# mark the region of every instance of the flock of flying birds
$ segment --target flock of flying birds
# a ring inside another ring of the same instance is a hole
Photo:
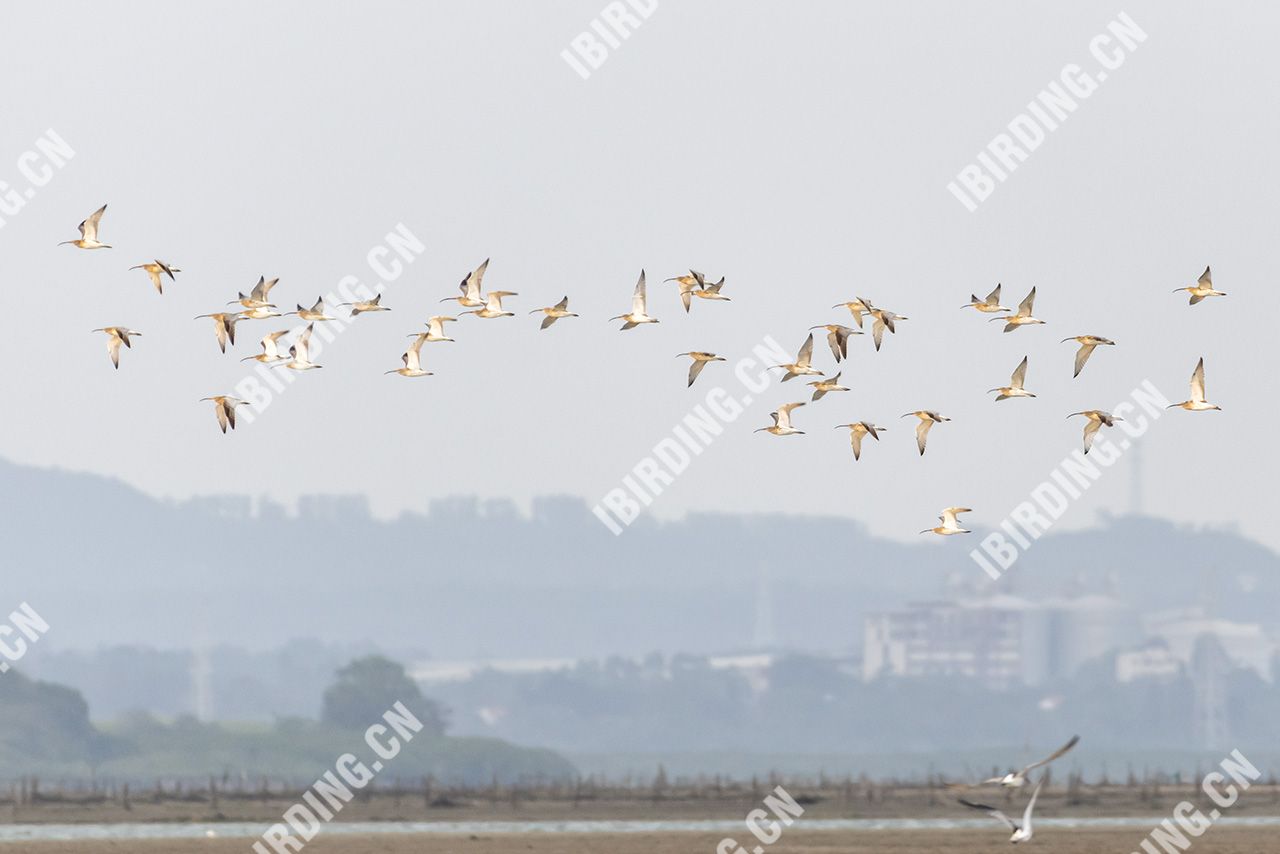
[[[770,366],[783,372],[783,383],[797,377],[817,377],[806,384],[813,388],[810,399],[782,404],[771,415],[774,424],[755,430],[781,437],[804,434],[793,425],[792,412],[833,393],[851,390],[840,384],[841,372],[829,378],[813,366],[814,330],[823,329],[836,364],[847,358],[850,337],[864,334],[864,316],[872,319],[871,334],[876,351],[880,351],[886,331],[895,335],[898,323],[910,319],[859,297],[832,306],[849,310],[855,328],[836,323],[813,326],[792,363]],[[320,298],[309,308],[300,305],[281,315],[269,294],[279,280],[261,277],[255,287],[226,304],[237,308],[197,316],[212,320],[219,349],[225,353],[228,342],[235,344],[237,322],[295,315],[307,323],[284,354],[280,342],[291,330],[272,331],[260,339],[261,353],[241,359],[298,371],[308,371],[323,367],[311,360],[311,338],[315,323],[335,320]],[[461,280],[458,296],[441,299],[469,309],[458,313],[489,319],[515,316],[503,307],[503,298],[518,295],[506,290],[482,290],[488,259]],[[998,284],[984,299],[973,294],[963,307],[994,315],[989,322],[1001,322],[1005,333],[1046,322],[1033,315],[1036,292],[1034,286],[1014,310],[1000,304],[1002,286]],[[427,343],[455,341],[445,334],[445,323],[456,322],[459,316],[433,315],[426,320],[427,331],[409,334],[413,341],[401,356],[402,367],[385,372],[413,379],[433,375],[423,367],[421,349]],[[710,301],[730,301],[722,292],[726,279],[710,284],[702,273],[691,270],[689,274],[665,279],[676,284],[685,311],[689,313],[694,297]],[[630,311],[609,319],[623,321],[622,330],[660,322],[648,312],[646,278],[643,269],[634,290]],[[1195,412],[1221,409],[1206,399],[1204,361],[1201,357],[1190,378],[1190,399],[1172,406]],[[99,240],[99,230],[106,204],[79,224],[80,238],[59,243],[89,250],[113,248]],[[1090,409],[1068,415],[1084,417],[1083,448],[1087,455],[1099,430],[1124,420],[1104,410]],[[1025,355],[1011,374],[1008,385],[991,389],[996,401],[1037,396],[1026,388],[1028,361]],[[1061,339],[1077,343],[1073,376],[1077,378],[1096,349],[1117,343],[1100,335],[1085,334]],[[141,333],[124,326],[108,326],[93,330],[107,335],[107,349],[113,364],[119,368],[121,346],[128,348]],[[865,420],[837,425],[835,429],[848,429],[854,460],[860,459],[865,436],[878,440],[886,428]],[[952,420],[935,410],[921,409],[900,416],[916,418],[916,445],[922,456],[932,427]],[[226,394],[201,399],[213,403],[221,432],[236,428],[235,409],[247,402]],[[920,531],[944,536],[972,533],[960,524],[959,515],[973,510],[965,507],[947,507],[939,517],[940,525]],[[162,295],[165,278],[174,281],[181,268],[156,260],[129,268],[143,270]],[[1208,266],[1195,283],[1173,291],[1190,293],[1190,306],[1210,297],[1227,296],[1214,288]],[[677,355],[691,359],[687,382],[690,387],[709,364],[727,360],[714,352],[691,351]],[[579,317],[568,309],[567,295],[556,304],[528,312],[543,315],[540,328],[544,330],[563,318]],[[378,295],[369,300],[339,304],[350,309],[350,316],[389,310]]]
[[[840,384],[841,372],[830,378],[813,366],[814,330],[823,329],[836,364],[847,358],[850,337],[863,334],[864,317],[869,317],[875,350],[881,350],[885,331],[896,335],[896,325],[909,319],[860,297],[832,306],[849,310],[855,328],[835,323],[813,326],[793,362],[771,367],[783,371],[782,382],[803,376],[818,377],[806,384],[814,389],[809,400],[785,403],[772,412],[773,425],[757,429],[779,437],[804,434],[791,423],[793,410],[850,388]],[[309,309],[299,304],[293,312],[279,313],[269,294],[279,280],[261,277],[252,290],[227,303],[238,308],[201,315],[195,319],[211,319],[220,351],[235,343],[237,322],[295,315],[308,324],[294,339],[285,356],[279,347],[288,330],[268,332],[259,342],[263,352],[241,359],[303,372],[322,367],[311,360],[310,341],[314,324],[334,320],[320,298]],[[458,296],[444,298],[470,310],[457,313],[488,319],[515,316],[503,307],[502,298],[518,295],[504,290],[482,291],[488,259],[461,281]],[[1044,322],[1033,315],[1036,292],[1034,286],[1014,311],[1000,304],[1001,286],[997,285],[983,300],[974,294],[963,307],[996,316],[1006,333]],[[427,331],[408,335],[414,339],[402,355],[402,367],[385,372],[411,378],[432,375],[422,367],[421,348],[426,343],[455,341],[445,334],[445,324],[459,320],[457,316],[435,315],[426,320]],[[710,284],[702,273],[694,271],[664,281],[675,282],[686,313],[695,297],[711,301],[730,301],[722,292],[726,279]],[[985,812],[1012,830],[1011,843],[1032,839],[1032,813],[1045,778],[1040,776],[1019,823],[994,807],[960,798],[962,805]],[[1068,752],[1079,740],[1077,735],[1048,757],[1021,768],[981,782],[1016,790],[1026,786],[1030,773]],[[648,313],[645,271],[641,270],[629,312],[609,319],[623,321],[622,331],[660,321]],[[1197,412],[1221,409],[1206,399],[1203,357],[1192,372],[1190,399],[1170,406]],[[107,206],[103,205],[79,225],[80,239],[59,243],[88,250],[112,248],[99,240],[99,226]],[[996,401],[1037,396],[1025,387],[1029,359],[1024,356],[1012,373],[1008,385],[991,389]],[[128,348],[141,333],[124,326],[107,326],[92,331],[105,333],[111,362],[119,368],[121,346]],[[1073,377],[1078,377],[1096,348],[1117,343],[1103,336],[1087,334],[1061,339],[1077,343]],[[1102,410],[1087,410],[1070,414],[1086,418],[1082,442],[1086,455],[1101,427],[1112,427],[1120,418]],[[931,427],[952,420],[935,411],[922,409],[902,415],[918,419],[915,430],[918,453],[923,456]],[[837,425],[836,429],[848,429],[854,459],[859,460],[865,435],[878,441],[884,428],[868,420]],[[202,400],[213,403],[222,432],[235,428],[235,409],[247,402],[228,395],[216,395]],[[971,532],[960,525],[959,514],[973,511],[964,507],[947,507],[939,517],[940,525],[920,532],[946,536]],[[181,268],[158,260],[130,267],[146,272],[157,291],[163,294],[164,278],[174,281]],[[1209,297],[1227,296],[1214,288],[1208,266],[1195,284],[1174,290],[1189,292],[1191,306]],[[691,387],[708,364],[727,360],[713,352],[691,351],[677,355],[691,359],[687,384]],[[579,316],[569,311],[567,295],[555,304],[529,312],[543,315],[540,328],[545,330],[559,320]],[[387,310],[379,295],[369,300],[339,304],[350,309],[350,317]]]

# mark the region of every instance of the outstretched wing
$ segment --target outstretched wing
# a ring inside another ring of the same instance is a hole
[[[967,807],[985,812],[993,818],[999,821],[1015,832],[1019,829],[1017,824],[997,808],[988,805],[971,802],[962,798],[957,801]]]
[[[642,315],[646,314],[646,281],[645,272],[643,268],[635,288],[633,296],[632,314]]]
[[[1204,370],[1204,361],[1202,356],[1192,374],[1190,386],[1191,392],[1191,400],[1197,402],[1202,402],[1206,401],[1205,381]]]
[[[1024,356],[1022,360],[1011,376],[1011,386],[1014,388],[1022,389],[1024,385],[1028,364],[1028,357]]]
[[[1021,316],[1030,316],[1032,312],[1037,289],[1034,286],[1029,293],[1019,305],[1017,314]]]

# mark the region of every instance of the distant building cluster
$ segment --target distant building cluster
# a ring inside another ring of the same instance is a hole
[[[1271,662],[1279,647],[1258,625],[1208,618],[1198,609],[1143,616],[1114,597],[1094,595],[1035,602],[1009,595],[912,603],[903,608],[867,616],[864,627],[863,676],[866,680],[888,677],[969,677],[992,689],[1039,685],[1049,680],[1072,676],[1083,663],[1115,652],[1115,678],[1122,683],[1145,678],[1170,678],[1192,670],[1199,642],[1210,637],[1221,646],[1226,666],[1250,667],[1269,680]]]

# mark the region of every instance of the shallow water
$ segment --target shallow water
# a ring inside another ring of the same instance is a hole
[[[742,829],[743,821],[643,821],[622,820],[616,821],[486,821],[436,822],[335,822],[324,826],[323,835],[386,834],[555,834],[689,832],[734,832]],[[259,837],[269,825],[264,823],[225,822],[218,823],[8,824],[0,824],[0,842],[43,840],[50,841],[164,839]],[[828,819],[800,820],[796,823],[809,831],[948,830],[991,827],[991,819]],[[1038,827],[1079,828],[1152,828],[1169,815],[1139,817],[1073,818],[1048,818],[1035,820]],[[1280,815],[1220,819],[1219,824],[1246,827],[1280,826]]]

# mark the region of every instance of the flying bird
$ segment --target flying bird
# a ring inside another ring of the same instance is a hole
[[[646,309],[646,282],[645,273],[643,268],[633,294],[632,308],[630,313],[610,318],[610,321],[621,319],[625,321],[620,330],[629,330],[640,324],[651,323],[659,323],[658,319],[648,315]]]
[[[1101,426],[1113,427],[1115,422],[1123,421],[1124,419],[1101,410],[1087,410],[1070,414],[1068,418],[1079,415],[1084,416],[1088,419],[1084,427],[1083,438],[1084,454],[1088,453]]]
[[[429,376],[433,373],[422,369],[420,351],[423,343],[427,341],[430,333],[417,333],[413,342],[402,356],[403,367],[395,370],[384,372],[388,374],[396,374],[409,378]]]
[[[989,392],[1000,392],[995,400],[999,401],[1016,397],[1036,397],[1036,395],[1024,389],[1025,380],[1028,364],[1028,356],[1024,357],[1012,374],[1009,386],[989,390]]]
[[[810,330],[823,329],[827,331],[827,341],[837,363],[847,358],[848,346],[848,341],[851,335],[862,335],[862,332],[839,324],[827,324],[810,327]]]
[[[224,313],[199,314],[195,319],[209,318],[214,321],[215,333],[221,351],[225,353],[227,343],[235,344],[235,332],[236,324],[241,318],[239,313]]]
[[[247,361],[251,360],[266,364],[271,364],[288,359],[278,350],[278,342],[280,338],[288,334],[289,330],[279,330],[268,334],[261,339],[260,344],[263,349],[262,353],[244,357],[240,361]]]
[[[838,372],[833,378],[813,381],[806,384],[815,388],[811,400],[816,401],[820,399],[828,392],[846,392],[851,390],[847,387],[838,384],[842,373]]]
[[[1034,286],[1029,293],[1019,305],[1017,310],[1014,314],[1003,317],[992,318],[991,322],[1000,321],[1006,324],[1003,331],[1007,333],[1025,325],[1044,324],[1042,320],[1035,318],[1032,314],[1036,291]]]
[[[796,408],[807,405],[803,402],[794,402],[781,405],[778,409],[770,414],[774,422],[773,426],[758,429],[752,432],[767,432],[777,436],[782,436],[802,434],[805,432],[795,429],[791,423],[791,412]]]
[[[310,341],[313,330],[313,324],[309,324],[299,336],[289,350],[290,360],[278,366],[300,371],[324,367],[310,361]]]
[[[729,297],[723,295],[721,291],[725,283],[725,277],[722,276],[719,281],[713,284],[705,284],[701,287],[697,288],[692,291],[692,295],[703,299],[717,301],[732,301]]]
[[[310,323],[328,321],[336,319],[325,314],[323,297],[318,297],[316,303],[310,308],[304,308],[301,304],[297,304],[296,310],[286,313],[286,315],[296,315],[301,319]]]
[[[244,293],[238,293],[238,298],[227,304],[241,304],[245,309],[268,308],[276,308],[274,304],[269,301],[269,292],[278,283],[279,279],[265,280],[265,277],[261,276],[258,282],[247,297]]]
[[[483,308],[469,310],[459,314],[473,314],[478,317],[488,319],[502,317],[513,317],[514,313],[503,309],[501,301],[503,297],[518,295],[518,292],[500,291],[490,291],[487,295]]]
[[[1076,355],[1073,377],[1078,377],[1084,366],[1097,346],[1113,346],[1115,342],[1104,337],[1091,335],[1082,335],[1065,338],[1060,343],[1075,341],[1081,345]]]
[[[379,293],[371,299],[367,300],[338,304],[341,306],[347,306],[351,307],[350,317],[355,317],[362,313],[384,311],[390,311],[390,308],[382,306],[380,301],[383,294]]]
[[[726,361],[726,359],[710,352],[696,351],[678,354],[676,358],[683,357],[689,357],[693,360],[689,370],[687,387],[691,387],[698,376],[709,362],[718,361]]]
[[[872,331],[873,339],[876,351],[880,349],[884,333],[886,329],[892,334],[896,334],[896,322],[908,320],[909,318],[885,309],[878,308],[871,305],[864,298],[860,298],[860,302],[865,305],[868,312],[874,319]]]
[[[969,303],[965,304],[962,308],[967,308],[971,307],[976,309],[980,312],[987,313],[1008,312],[1010,309],[999,304],[1000,296],[1002,285],[997,283],[997,286],[989,293],[985,299],[979,299],[976,295],[972,295]]]
[[[273,318],[283,316],[278,312],[274,311],[272,307],[266,306],[258,306],[244,310],[238,313],[239,319],[246,320],[257,320]]]
[[[1190,294],[1189,305],[1195,305],[1207,297],[1214,296],[1227,296],[1225,292],[1217,291],[1213,286],[1210,267],[1208,265],[1195,285],[1174,289],[1174,293],[1185,291]]]
[[[454,322],[458,318],[450,316],[432,316],[427,320],[428,329],[424,342],[453,342],[453,338],[445,336],[444,331],[444,324],[447,322]]]
[[[831,308],[838,308],[843,307],[849,310],[856,326],[860,329],[863,327],[863,315],[870,312],[871,306],[864,300],[860,298],[856,298],[855,300],[836,304]]]
[[[554,305],[534,310],[528,313],[532,314],[541,313],[545,316],[540,325],[540,329],[545,329],[551,326],[556,320],[566,317],[578,317],[578,315],[568,311],[568,305],[569,299],[567,295]]]
[[[1201,356],[1194,370],[1190,382],[1190,400],[1171,405],[1166,408],[1182,408],[1189,411],[1198,411],[1221,410],[1219,406],[1208,403],[1206,399],[1204,368],[1204,360]]]
[[[925,453],[927,439],[931,428],[936,423],[950,421],[950,417],[945,417],[934,411],[922,410],[906,413],[900,417],[915,416],[920,420],[916,428],[917,445],[921,456]]]
[[[691,310],[691,295],[695,288],[701,289],[705,287],[705,280],[704,275],[696,271],[690,270],[690,275],[675,277],[664,280],[664,283],[674,281],[679,285],[679,295],[687,314]]]
[[[142,333],[120,326],[93,329],[92,332],[104,332],[107,336],[107,350],[115,368],[119,369],[120,345],[131,348],[130,336],[136,336],[140,337]]]
[[[450,301],[456,301],[464,307],[481,307],[486,304],[481,290],[483,277],[486,271],[490,259],[486,259],[480,266],[463,278],[459,286],[461,296],[442,299],[441,302]]]
[[[1079,741],[1079,735],[1073,735],[1068,742],[1048,756],[1019,769],[1012,769],[1004,775],[990,778],[982,781],[983,784],[998,784],[1006,788],[1016,789],[1021,788],[1026,784],[1029,773],[1035,769],[1046,765],[1070,751]]]
[[[217,419],[223,433],[227,432],[228,427],[234,430],[236,426],[235,415],[235,408],[241,405],[245,405],[247,401],[225,395],[218,395],[202,399],[201,402],[212,401],[215,405],[215,411]]]
[[[162,274],[168,276],[171,281],[176,281],[174,274],[182,270],[157,259],[152,262],[133,266],[129,270],[141,269],[146,271],[153,285],[159,293],[163,294]]]
[[[57,245],[72,245],[82,249],[92,250],[113,247],[98,241],[98,230],[101,219],[108,205],[105,204],[83,221],[78,227],[81,235],[80,239],[61,242]]]
[[[823,372],[811,367],[811,363],[814,340],[811,332],[798,352],[795,363],[775,365],[770,367],[783,369],[787,374],[781,380],[785,382],[797,376],[808,375],[824,376]]]
[[[962,528],[959,523],[958,514],[972,512],[971,508],[961,507],[949,507],[942,510],[941,514],[938,518],[943,523],[939,526],[924,530],[919,533],[931,533],[943,536],[972,533],[970,530]]]
[[[862,421],[839,425],[834,429],[850,428],[850,441],[854,456],[856,461],[860,459],[861,446],[863,437],[869,434],[874,440],[879,441],[879,433],[885,431],[886,428],[877,426],[867,421]]]
[[[1023,814],[1021,825],[1011,819],[1000,810],[994,807],[969,801],[962,798],[958,799],[959,803],[970,808],[983,811],[1013,831],[1009,841],[1014,844],[1031,840],[1033,836],[1032,814],[1044,781],[1042,776],[1032,793]]]

